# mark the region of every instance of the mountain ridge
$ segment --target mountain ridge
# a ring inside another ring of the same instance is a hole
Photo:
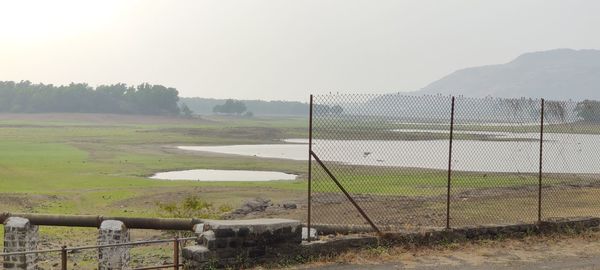
[[[472,97],[484,97],[488,96],[513,98],[522,97],[537,97],[566,100],[600,99],[600,50],[590,49],[579,50],[567,49],[557,49],[553,50],[525,53],[504,64],[489,65],[460,69],[438,80],[413,93],[422,94],[460,95]]]

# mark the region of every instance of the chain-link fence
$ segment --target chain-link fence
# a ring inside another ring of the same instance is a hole
[[[574,102],[547,101],[536,99],[469,98],[442,96],[411,96],[392,94],[388,95],[335,95],[313,96],[311,104],[311,140],[310,207],[309,222],[313,224],[372,225],[382,230],[416,229],[493,224],[531,223],[550,218],[581,216],[600,216],[600,103],[592,101]]]

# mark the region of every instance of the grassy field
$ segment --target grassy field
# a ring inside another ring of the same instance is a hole
[[[280,139],[288,137],[303,137],[305,119],[245,119],[217,117],[206,119],[175,119],[143,117],[127,117],[107,116],[105,120],[96,115],[4,115],[0,120],[0,192],[16,197],[23,195],[22,200],[0,200],[2,209],[13,210],[26,210],[34,212],[79,214],[123,214],[110,205],[116,202],[138,197],[152,198],[151,194],[158,192],[185,190],[191,187],[276,187],[294,191],[304,189],[303,177],[298,181],[255,183],[201,183],[189,181],[170,181],[150,180],[146,177],[160,171],[203,168],[222,169],[275,170],[302,175],[306,173],[304,162],[285,161],[216,155],[200,155],[185,153],[174,148],[181,144],[197,144],[204,145],[273,143]],[[152,215],[157,214],[145,205],[143,209],[128,209],[129,215]],[[34,198],[44,198],[43,202],[36,203]],[[228,195],[227,201],[236,200]]]
[[[215,145],[277,143],[286,138],[304,138],[307,134],[307,118],[259,118],[209,117],[193,119],[135,116],[86,114],[2,114],[0,118],[0,195],[0,207],[5,211],[23,211],[48,213],[147,216],[159,215],[156,202],[180,199],[194,189],[203,189],[202,197],[217,204],[236,204],[263,190],[271,190],[273,194],[265,194],[274,198],[301,197],[306,189],[306,163],[301,161],[281,160],[213,154],[185,152],[175,149],[176,145]],[[352,167],[337,165],[339,178],[343,180],[350,192],[385,195],[429,196],[444,195],[446,188],[446,172],[419,169]],[[204,168],[211,169],[273,170],[300,175],[297,181],[255,182],[206,182],[149,180],[148,176],[161,171]],[[536,175],[526,175],[461,173],[452,181],[455,188],[483,188],[516,187],[536,184]],[[315,173],[316,191],[335,191],[336,187],[323,173]],[[548,178],[546,184],[562,181],[565,177]],[[207,191],[228,188],[228,193]],[[173,193],[179,196],[166,196]]]
[[[216,155],[204,155],[182,152],[173,147],[182,144],[197,144],[201,145],[273,143],[282,138],[303,137],[306,132],[304,119],[276,119],[262,118],[246,119],[222,117],[213,117],[206,119],[193,119],[108,115],[64,114],[13,114],[0,116],[0,212],[18,212],[128,216],[165,216],[158,204],[180,201],[189,196],[195,196],[214,204],[216,209],[221,206],[236,207],[248,198],[266,197],[278,202],[304,196],[306,187],[305,180],[306,162],[287,161]],[[276,170],[300,175],[299,180],[255,183],[241,182],[208,182],[151,180],[146,177],[161,171],[199,168],[265,170]],[[86,229],[74,229],[51,227],[41,227],[42,236],[52,240],[53,246],[87,244],[95,242],[95,234]],[[156,232],[134,233],[140,238],[152,237]]]
[[[307,134],[307,118],[243,118],[215,116],[191,119],[159,117],[85,114],[0,114],[0,212],[18,212],[128,216],[166,216],[158,204],[176,203],[190,196],[196,196],[219,207],[230,209],[239,207],[244,200],[259,197],[271,199],[275,204],[290,201],[298,204],[298,210],[281,213],[266,213],[265,216],[278,216],[305,219],[307,162],[181,151],[175,148],[179,145],[211,145],[279,143],[286,138],[305,138]],[[332,168],[350,192],[357,195],[361,204],[379,224],[412,222],[414,226],[442,224],[444,219],[447,177],[445,171],[403,168],[355,166],[332,164]],[[499,174],[458,172],[453,179],[453,195],[456,224],[491,223],[501,220],[512,221],[531,221],[535,216],[537,176],[533,174]],[[578,215],[598,214],[598,203],[594,203],[600,190],[594,185],[584,190],[573,187],[572,182],[589,185],[597,182],[596,176],[584,176],[546,175],[545,185],[570,185],[566,192],[556,189],[549,189],[548,214],[572,213]],[[278,171],[300,175],[296,181],[248,182],[211,182],[150,180],[148,176],[164,170],[203,169],[225,169]],[[324,217],[323,222],[338,222],[341,214],[346,222],[359,224],[364,222],[326,175],[317,168],[314,175],[315,214]],[[42,235],[53,246],[87,244],[95,242],[93,229],[42,227]],[[156,236],[159,232],[136,231],[133,237],[144,238]],[[578,130],[588,133],[598,129],[582,126]],[[411,139],[409,133],[393,139]],[[432,139],[447,135],[431,133]],[[492,130],[487,127],[477,127],[476,130]],[[487,139],[467,137],[457,139]],[[583,210],[576,205],[587,205]],[[524,209],[530,214],[523,216]],[[424,128],[410,126],[401,128]],[[152,254],[152,249],[145,254]]]

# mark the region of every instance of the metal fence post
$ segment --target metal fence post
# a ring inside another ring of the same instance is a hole
[[[67,270],[67,251],[66,246],[62,246],[61,249],[61,269],[63,270]]]
[[[308,163],[308,206],[307,229],[307,241],[309,242],[311,241],[310,237],[311,233],[311,211],[312,203],[311,205],[312,196],[311,191],[312,193],[312,140],[313,118],[313,95],[310,95],[309,121],[309,140]]]
[[[174,243],[173,241],[174,247],[173,245],[174,249],[173,253],[174,259],[174,268],[175,270],[179,270],[179,238],[176,236],[174,239]]]
[[[544,118],[545,100],[541,98],[540,129],[540,137],[539,160],[539,165],[538,188],[538,222],[539,224],[542,220],[542,188],[543,166],[543,151],[544,129]]]
[[[455,115],[455,96],[452,97],[451,114],[450,128],[449,145],[449,153],[448,166],[447,189],[447,198],[446,221],[446,229],[450,229],[450,196],[451,188],[452,168],[452,164],[453,142],[454,121]]]

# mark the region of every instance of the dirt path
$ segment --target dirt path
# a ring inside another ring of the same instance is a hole
[[[480,265],[467,265],[463,264],[455,265],[425,266],[411,267],[407,267],[400,264],[370,265],[337,265],[314,268],[311,269],[328,270],[350,270],[356,269],[387,270],[407,269],[422,270],[437,270],[441,269],[448,270],[479,270],[483,269],[490,270],[515,270],[513,269],[526,270],[540,269],[549,270],[562,270],[566,269],[577,270],[593,270],[600,269],[600,257],[591,258],[571,257],[565,257],[563,258],[553,258],[547,261],[541,262],[516,262],[500,264],[498,263],[492,263]]]
[[[470,270],[481,269],[503,270],[508,269],[574,269],[579,270],[600,269],[600,232],[589,232],[579,235],[534,236],[516,240],[512,239],[451,245],[444,247],[421,248],[416,250],[401,248],[385,248],[369,249],[357,252],[344,254],[334,258],[292,269],[351,270],[349,269],[375,269],[379,270],[396,269],[407,269],[422,270],[445,269],[453,270],[464,269]]]

